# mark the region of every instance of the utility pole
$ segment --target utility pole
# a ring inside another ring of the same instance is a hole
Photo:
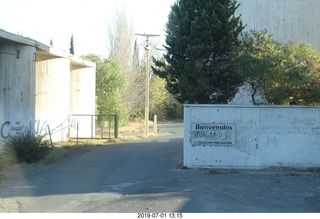
[[[155,34],[136,34],[134,35],[146,37],[146,45],[145,49],[147,52],[146,72],[146,80],[145,103],[145,135],[148,136],[149,132],[148,128],[149,112],[149,82],[150,78],[149,71],[149,53],[150,49],[149,44],[149,38],[152,37],[158,37],[161,35]]]

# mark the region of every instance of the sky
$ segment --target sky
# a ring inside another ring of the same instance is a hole
[[[55,48],[62,50],[69,51],[71,36],[73,34],[75,55],[79,56],[94,53],[106,58],[108,55],[108,29],[112,23],[117,9],[122,8],[126,11],[127,17],[131,23],[135,33],[160,34],[157,48],[164,44],[165,40],[165,34],[164,29],[168,19],[168,15],[175,0],[0,0],[0,29],[12,33],[21,35],[38,41],[49,46],[51,39]],[[138,43],[145,41],[145,37],[137,37]]]

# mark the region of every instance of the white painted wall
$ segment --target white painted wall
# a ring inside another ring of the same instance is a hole
[[[0,139],[8,136],[10,132],[13,134],[25,127],[32,128],[35,117],[34,113],[35,109],[35,95],[34,97],[35,89],[35,77],[34,73],[35,69],[34,55],[36,51],[34,47],[27,45],[20,44],[12,42],[2,42],[0,45]]]
[[[197,167],[232,168],[263,168],[273,166],[306,167],[320,167],[320,107],[284,106],[242,106],[220,105],[185,105],[184,112],[184,165],[188,167],[199,168]],[[213,131],[207,127],[220,127]],[[232,128],[232,130],[224,130],[223,126]]]
[[[70,74],[70,114],[95,114],[95,91],[96,81],[95,66],[78,66],[72,63]]]
[[[238,91],[234,97],[229,103],[229,104],[234,105],[253,105],[252,97],[251,96],[253,92],[253,91],[249,84],[247,83],[245,83],[245,84],[238,88]],[[264,96],[261,92],[257,92],[255,96],[255,100],[257,104],[257,105],[262,104],[267,105],[268,103]]]
[[[58,51],[34,40],[13,34],[0,30],[0,141],[21,130],[27,129],[34,130],[39,134],[43,135],[48,133],[48,125],[52,134],[52,141],[62,141],[67,140],[70,136],[70,127],[73,123],[70,119],[70,114],[74,113],[85,114],[95,114],[95,64],[81,59],[64,52]],[[91,126],[89,123],[88,127],[83,127],[79,137],[82,137],[91,135]]]
[[[52,135],[53,141],[63,141],[68,139],[68,121],[70,105],[70,61],[68,58],[60,57],[50,57],[38,54],[37,56],[36,69],[36,96],[35,129],[36,133],[43,135],[48,133],[48,124]]]
[[[77,124],[81,125],[78,135],[80,137],[91,137],[94,130],[95,124],[91,124],[91,120],[88,120],[88,117],[73,117],[72,114],[95,114],[95,64],[63,53],[57,53],[54,49],[51,53],[39,52],[37,56],[36,73],[37,77],[36,94],[36,118],[35,129],[38,134],[45,134],[49,133],[48,127],[49,125],[52,141],[64,141],[72,137],[76,137]]]
[[[320,30],[320,0],[238,0],[240,6],[236,13],[240,14],[244,25],[247,25],[246,30],[255,30],[260,31],[267,29],[269,34],[270,34],[277,40],[283,43],[290,41],[301,41],[314,44],[320,50],[320,42],[319,38]]]
[[[95,137],[95,117],[85,115],[95,115],[95,92],[96,82],[95,65],[89,64],[85,66],[79,65],[79,63],[74,63],[71,65],[71,69],[70,76],[71,74],[70,83],[70,120],[70,137],[77,137],[77,125],[78,127],[78,137]],[[76,114],[78,116],[72,116]],[[86,116],[79,116],[84,115]]]

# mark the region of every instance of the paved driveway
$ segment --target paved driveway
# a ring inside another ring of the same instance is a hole
[[[287,170],[247,171],[180,170],[183,152],[183,124],[164,124],[159,126],[161,133],[167,133],[162,136],[136,141],[105,146],[77,153],[53,165],[35,168],[26,172],[22,172],[20,177],[6,181],[4,186],[0,190],[0,212],[101,212],[105,213],[128,212],[134,213],[141,212],[204,212],[208,213],[221,212],[320,212],[320,175],[307,172],[300,172]]]

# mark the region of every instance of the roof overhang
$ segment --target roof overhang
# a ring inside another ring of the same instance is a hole
[[[0,29],[0,43],[3,42],[10,43],[14,43],[31,46],[36,48],[36,53],[37,55],[46,57],[46,59],[61,58],[66,58],[70,59],[70,64],[80,68],[87,67],[95,67],[96,65],[95,63],[88,61],[73,55],[64,51],[58,50],[53,47],[48,46],[35,40],[29,38],[14,34],[10,33]]]

